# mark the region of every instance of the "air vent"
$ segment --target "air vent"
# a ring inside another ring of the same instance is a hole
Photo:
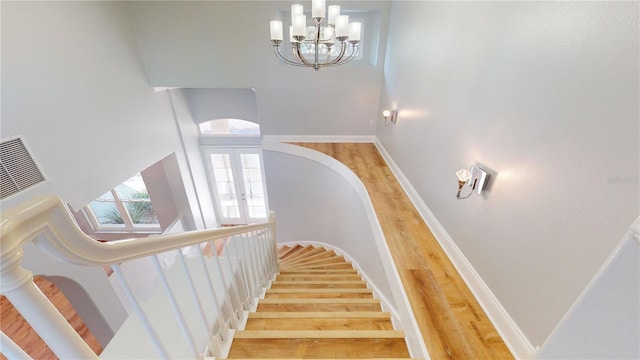
[[[3,199],[19,192],[27,188],[44,181],[45,179],[41,171],[40,171],[31,155],[20,138],[15,138],[0,143],[0,199]]]

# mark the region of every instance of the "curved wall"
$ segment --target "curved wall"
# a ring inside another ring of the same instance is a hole
[[[391,311],[400,322],[399,327],[405,330],[408,344],[413,356],[429,358],[421,336],[382,232],[366,190],[355,174],[343,164],[332,158],[313,150],[286,144],[263,142],[265,174],[269,196],[270,209],[276,211],[279,242],[317,242],[327,244],[342,250],[357,264],[382,300],[392,307]]]

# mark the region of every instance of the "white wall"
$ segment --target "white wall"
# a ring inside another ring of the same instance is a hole
[[[169,98],[165,92],[155,93],[148,84],[141,67],[134,39],[122,2],[8,2],[2,1],[2,60],[1,138],[22,134],[48,178],[48,182],[2,201],[2,208],[11,207],[39,194],[50,193],[58,195],[77,209],[168,154],[176,152],[180,163],[182,153]],[[59,263],[30,246],[25,251],[24,266],[38,274],[67,276],[80,284],[90,294],[111,329],[96,331],[97,335],[113,333],[123,321],[125,312],[102,270]]]
[[[213,199],[208,185],[206,171],[199,142],[199,130],[189,108],[187,100],[183,89],[175,89],[169,91],[167,95],[171,101],[175,124],[175,128],[181,139],[181,146],[183,150],[183,154],[179,159],[183,165],[180,174],[175,174],[176,179],[180,175],[184,184],[190,184],[185,189],[190,200],[190,209],[195,219],[195,224],[197,229],[211,228],[217,227],[218,223],[215,213]]]
[[[394,326],[398,329],[405,331],[407,344],[413,357],[428,358],[428,353],[405,291],[402,286],[402,282],[395,266],[381,227],[366,189],[359,178],[345,165],[331,157],[316,151],[293,145],[265,141],[263,145],[266,181],[269,193],[271,209],[277,213],[278,242],[319,242],[342,250],[354,261],[373,287],[376,296],[382,300],[385,311],[389,311],[393,314]]]
[[[133,37],[121,4],[106,2],[2,2],[2,138],[22,133],[50,181],[41,192],[57,193],[76,208],[81,207],[129,177],[170,153],[179,143],[172,123],[171,110],[165,94],[154,92],[148,84],[141,69]]]
[[[190,88],[182,90],[186,97],[193,119],[198,123],[206,122],[210,120],[227,118],[232,119],[240,119],[258,123],[258,117],[255,92],[250,89],[197,89]]]
[[[594,278],[550,336],[535,358],[542,359],[640,359],[640,221],[635,221],[635,236],[631,231],[623,238]]]
[[[278,242],[317,241],[337,246],[354,258],[387,298],[393,301],[393,295],[390,289],[366,213],[358,194],[353,188],[340,174],[321,164],[299,156],[265,149],[263,153],[264,157],[265,174],[269,196],[270,209],[277,214]]]
[[[379,110],[396,104],[400,111],[398,125],[378,128],[377,137],[487,285],[534,346],[541,345],[616,244],[629,225],[639,215],[639,169],[638,2],[440,2],[392,1],[388,45]],[[477,163],[484,165],[493,174],[487,193],[461,201],[456,200],[456,170]]]
[[[43,275],[50,279],[55,285],[59,287],[92,333],[98,340],[103,347],[108,343],[126,319],[127,313],[110,283],[108,278],[101,267],[95,267],[89,268],[72,264],[60,262],[44,253],[33,244],[29,244],[24,248],[25,256],[21,265],[36,275]],[[73,282],[80,285],[84,292],[72,287],[65,286]]]
[[[292,3],[288,1],[205,1],[195,2],[168,1],[164,2],[130,2],[129,12],[147,77],[151,85],[172,87],[256,89],[257,107],[262,134],[271,135],[373,135],[375,126],[369,124],[378,118],[377,108],[384,50],[384,36],[380,47],[372,48],[371,43],[375,37],[386,32],[389,2],[376,1],[342,2],[343,9],[366,11],[371,19],[365,26],[367,32],[364,45],[372,54],[359,63],[316,71],[282,64],[273,54],[269,34],[269,21],[276,18],[284,18]],[[310,2],[303,3],[310,8]]]

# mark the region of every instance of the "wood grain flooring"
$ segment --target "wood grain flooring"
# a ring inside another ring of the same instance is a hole
[[[348,166],[361,180],[367,189],[403,283],[430,355],[432,359],[513,359],[513,356],[456,270],[430,231],[377,150],[374,144],[368,143],[292,143],[327,154]]]
[[[40,360],[57,359],[55,355],[8,300],[5,296],[0,296],[0,301],[1,317],[0,326],[1,330],[34,359]],[[68,300],[60,290],[53,284],[42,277],[35,276],[34,281],[41,291],[45,294],[72,326],[94,351],[98,354],[102,353],[102,348],[98,341],[89,330]],[[2,355],[0,355],[0,359],[7,359]]]

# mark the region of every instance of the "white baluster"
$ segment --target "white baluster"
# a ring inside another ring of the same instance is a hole
[[[129,285],[123,275],[119,266],[117,265],[112,265],[112,268],[117,279],[121,284],[130,303],[141,322],[152,342],[156,350],[161,357],[168,360],[170,357],[150,322],[146,314],[133,294]]]
[[[96,355],[86,343],[33,282],[33,274],[20,266],[24,254],[21,245],[13,247],[3,241],[2,261],[0,261],[0,293],[10,301],[57,356],[61,358],[78,358],[97,359]]]
[[[267,272],[268,270],[268,281],[273,279],[273,275],[275,271],[275,265],[273,262],[271,247],[268,230],[266,230],[262,235],[262,243],[263,245],[264,255],[267,260],[268,267]]]
[[[220,263],[217,251],[214,254],[213,258],[217,271],[217,273],[224,286],[225,298],[226,301],[233,314],[235,319],[239,319],[239,309],[237,312],[234,306],[236,304],[240,305],[241,303],[240,297],[238,293],[235,294],[235,299],[232,298],[233,291],[229,291],[229,287],[233,290],[234,288],[231,283],[227,283],[225,274]],[[237,321],[233,320],[232,324]],[[238,328],[234,326],[235,330]]]
[[[251,308],[254,302],[251,289],[252,289],[252,282],[251,275],[247,266],[247,262],[245,257],[245,253],[242,251],[241,236],[234,236],[231,242],[231,247],[234,251],[238,260],[238,267],[241,274],[243,280],[243,284],[246,290],[246,295],[243,300],[243,303],[247,305],[248,308]]]
[[[231,263],[231,259],[232,255],[230,252],[230,248],[227,243],[226,238],[223,243],[225,249],[225,253],[227,256],[227,263],[231,276],[231,284],[234,290],[238,296],[239,303],[237,304],[242,306],[244,310],[250,310],[246,306],[245,299],[240,294],[239,287],[238,289],[236,278],[236,274]],[[229,240],[234,244],[233,240]],[[236,250],[236,258],[238,256]],[[246,285],[246,278],[245,281],[245,287]],[[233,247],[235,251],[235,246],[233,246]]]
[[[176,250],[177,256],[182,268],[186,278],[187,282],[195,308],[200,314],[199,318],[206,334],[211,334],[212,330],[210,326],[203,307],[193,281],[182,252],[180,248]]]
[[[229,320],[233,321],[234,317],[232,316],[224,316],[222,312],[222,308],[219,303],[217,295],[215,289],[214,284],[212,280],[202,252],[200,246],[197,246],[197,249],[205,277],[206,277],[210,292],[213,299],[213,304],[217,314],[219,327],[220,327],[220,335],[223,341],[227,336],[227,332],[226,321]]]
[[[260,235],[258,231],[252,232],[251,242],[251,246],[256,256],[257,262],[258,275],[259,285],[260,285],[258,290],[260,293],[261,288],[265,287],[266,276],[265,272],[266,268],[265,264],[266,260],[260,250]]]
[[[253,299],[255,296],[256,280],[252,262],[245,245],[245,241],[246,234],[242,234],[236,238],[232,245],[234,245],[234,248],[238,248],[239,253],[242,260],[242,266],[246,275],[247,283],[248,295],[248,299],[251,304],[253,304]]]
[[[1,353],[5,355],[9,360],[34,360],[10,338],[3,332],[0,332],[0,347]]]
[[[195,359],[200,356],[195,341],[189,329],[183,314],[181,310],[178,305],[172,290],[170,287],[166,277],[156,254],[152,258],[156,270],[160,277],[162,285],[169,300],[173,311],[178,321],[181,330],[185,339]]]

